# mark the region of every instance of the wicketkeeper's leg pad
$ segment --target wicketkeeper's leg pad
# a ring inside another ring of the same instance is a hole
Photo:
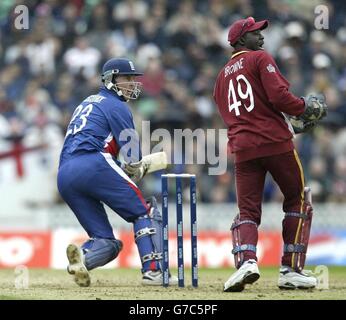
[[[122,250],[123,244],[120,240],[114,239],[104,239],[92,238],[85,242],[81,247],[84,255],[84,263],[87,269],[90,270],[94,269],[94,268],[102,266],[115,259],[118,255],[121,250]]]
[[[254,244],[246,243],[242,243],[242,239],[240,230],[242,225],[248,224],[256,226],[255,227],[257,233],[257,225],[254,221],[250,220],[240,220],[238,214],[235,218],[233,223],[231,227],[232,236],[233,248],[232,253],[234,256],[235,267],[239,269],[246,259],[245,254],[246,251],[250,251],[255,253],[253,254],[256,255],[256,245]]]
[[[135,242],[136,242],[141,259],[142,265],[142,272],[149,270],[156,270],[161,269],[161,263],[163,256],[163,251],[162,234],[163,230],[162,223],[162,216],[158,208],[157,203],[155,197],[151,197],[145,200],[149,206],[149,212],[145,215],[138,218],[134,223]]]
[[[303,211],[302,213],[290,212],[286,212],[285,217],[283,223],[283,227],[288,226],[289,222],[294,219],[297,226],[293,241],[289,242],[284,240],[284,250],[283,264],[290,266],[293,269],[298,272],[301,272],[304,268],[306,256],[310,235],[311,226],[313,214],[313,209],[310,201],[311,195],[309,195],[310,190],[306,190],[304,198]]]

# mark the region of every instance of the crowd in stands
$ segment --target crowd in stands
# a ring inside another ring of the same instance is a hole
[[[312,187],[315,201],[346,201],[346,2],[334,0],[307,1],[303,0],[92,0],[29,0],[24,2],[29,10],[29,29],[16,29],[14,21],[17,17],[14,8],[22,1],[9,0],[0,2],[0,140],[15,141],[22,140],[32,127],[48,136],[50,130],[59,135],[62,141],[73,111],[84,98],[97,92],[101,84],[100,74],[103,63],[113,57],[130,57],[145,74],[142,78],[143,92],[139,100],[130,103],[140,132],[142,119],[150,121],[151,129],[164,128],[172,133],[176,129],[224,129],[223,125],[212,96],[215,79],[220,69],[230,58],[232,50],[227,41],[228,27],[237,19],[252,16],[257,20],[270,19],[270,27],[263,31],[265,42],[264,48],[273,55],[281,71],[291,84],[291,91],[299,97],[311,92],[322,92],[326,97],[329,108],[328,117],[309,133],[296,136],[295,143],[305,171],[307,183]],[[234,169],[230,156],[227,172],[220,175],[209,175],[206,165],[190,164],[171,166],[170,171],[178,173],[185,172],[196,173],[200,200],[204,202],[234,202],[236,198],[234,182]],[[146,195],[159,194],[161,189],[158,173],[144,179],[141,185]],[[324,5],[328,10],[328,28],[320,30],[316,28],[315,22],[318,15],[315,11],[316,5]],[[269,176],[265,186],[265,202],[278,200],[283,197]]]

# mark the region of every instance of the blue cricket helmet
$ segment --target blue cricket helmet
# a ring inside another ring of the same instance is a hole
[[[137,71],[135,67],[133,62],[131,60],[124,58],[114,58],[109,60],[103,65],[102,72],[103,75],[108,72],[113,72],[113,74],[118,75],[130,75],[139,76],[144,74],[142,73]]]
[[[104,65],[102,69],[102,81],[107,89],[115,91],[123,100],[127,101],[131,99],[137,99],[141,92],[141,83],[132,81],[131,82],[117,82],[117,76],[123,75],[140,76],[144,74],[136,70],[134,64],[131,60],[124,58],[114,58],[107,61]],[[129,83],[131,84],[132,88],[127,87]]]

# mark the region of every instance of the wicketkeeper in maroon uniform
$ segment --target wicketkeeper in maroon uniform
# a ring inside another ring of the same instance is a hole
[[[311,225],[312,207],[308,199],[308,189],[305,190],[303,169],[292,141],[294,133],[302,133],[313,127],[316,122],[326,115],[327,109],[323,95],[315,94],[300,98],[289,92],[289,83],[281,74],[273,58],[262,48],[264,41],[261,31],[269,25],[267,20],[256,22],[253,17],[234,22],[229,31],[228,40],[234,48],[231,58],[218,75],[214,90],[214,98],[223,119],[228,128],[228,147],[235,157],[235,168],[237,199],[239,211],[231,228],[233,241],[233,252],[237,270],[224,285],[224,291],[242,291],[245,285],[255,282],[260,276],[257,265],[256,248],[258,237],[258,227],[261,221],[261,206],[266,172],[270,173],[284,195],[283,209],[285,213],[282,232],[284,245],[278,287],[287,289],[316,287],[316,279],[303,272]]]

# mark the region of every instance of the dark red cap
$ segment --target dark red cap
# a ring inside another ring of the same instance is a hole
[[[232,24],[229,30],[228,36],[228,40],[232,46],[234,44],[247,32],[249,32],[257,30],[262,30],[266,28],[269,24],[268,20],[264,20],[256,22],[254,18],[253,17],[249,17],[245,19],[238,20]]]

